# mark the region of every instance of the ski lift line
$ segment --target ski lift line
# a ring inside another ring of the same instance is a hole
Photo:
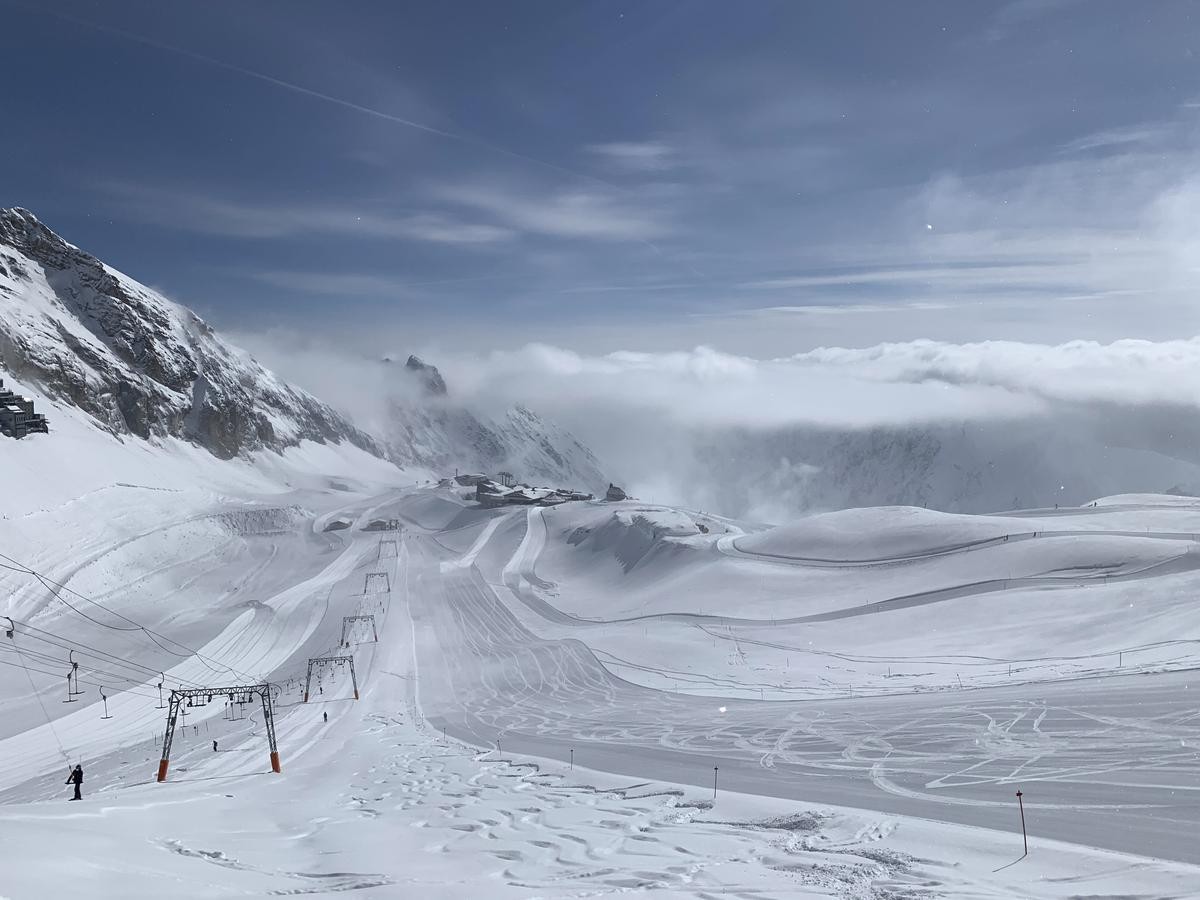
[[[102,625],[106,628],[111,628],[117,631],[131,632],[136,631],[146,631],[146,636],[151,641],[155,643],[157,647],[162,649],[164,653],[168,653],[181,659],[187,659],[191,657],[184,653],[178,653],[168,647],[163,647],[161,643],[155,640],[154,636],[151,636],[148,631],[140,626],[137,628],[117,628],[113,625],[105,625],[101,622],[97,622],[85,613],[78,611],[59,596],[58,595],[58,600],[62,600],[66,606],[75,612],[79,612],[80,616],[90,620],[90,622],[94,622],[98,625]],[[38,631],[42,631],[42,634],[50,634],[50,632],[37,629],[36,626],[26,623],[22,623],[25,629],[29,629]],[[210,666],[202,659],[198,660],[211,672],[216,672],[216,670]],[[143,666],[138,666],[150,674],[156,674],[156,670],[152,670]],[[72,641],[72,643],[76,643],[81,647],[88,647],[88,644],[76,641]],[[113,656],[114,659],[121,659],[117,656]],[[64,638],[64,640],[70,640],[70,638]],[[40,577],[37,581],[42,581]],[[16,622],[16,619],[11,619],[15,622]],[[111,656],[114,654],[105,654]],[[40,638],[40,640],[44,640],[44,638]]]
[[[58,671],[51,671],[33,666],[26,665],[25,668],[30,672],[35,672],[56,679],[62,679],[62,673]],[[149,695],[133,689],[126,688],[121,690],[121,693],[128,693],[153,699],[157,698],[153,695]],[[89,680],[81,679],[83,683],[96,687],[105,687],[103,683]],[[21,663],[13,663],[0,660],[0,665],[9,666],[15,668],[22,668]]]
[[[10,648],[14,651],[19,653],[23,652],[26,656],[42,664],[58,666],[70,666],[70,661],[64,661],[47,653],[27,648],[23,651],[16,650],[16,648]],[[87,671],[91,674],[99,675],[120,681],[126,681],[132,683],[142,683],[141,679],[134,679],[123,675],[87,666]],[[0,649],[11,649],[5,646],[0,645]]]
[[[128,632],[138,631],[138,627],[125,627],[117,626],[102,622],[81,611],[63,598],[60,592],[56,592],[52,586],[46,580],[36,573],[32,572],[25,573],[33,576],[46,587],[57,600],[82,617],[101,627],[108,628],[112,630]]]
[[[249,675],[209,657],[182,643],[145,627],[131,618],[113,610],[63,584],[43,575],[27,565],[0,552],[0,559],[6,560],[16,566],[21,566],[27,574],[31,575],[47,586],[51,585],[101,609],[113,616],[129,623],[135,628],[125,628],[100,622],[83,613],[62,598],[61,593],[56,593],[55,597],[78,614],[100,626],[119,631],[141,630],[166,652],[175,653],[157,641],[158,637],[187,651],[187,654],[193,656],[203,662],[215,663],[226,671],[248,680],[253,680]],[[182,656],[186,654],[175,654]]]
[[[30,672],[34,672],[48,676],[57,680],[63,677],[61,672],[48,670],[32,666],[23,666]],[[126,693],[150,699],[157,699],[157,695],[147,694],[132,688],[122,688],[119,693]],[[81,682],[97,688],[111,686],[101,682],[80,678]],[[9,662],[0,658],[0,665],[9,666],[15,668],[23,668],[22,664]]]
[[[15,620],[21,627],[22,638],[41,642],[72,653],[78,652],[81,656],[90,657],[122,667],[141,672],[149,676],[157,675],[161,670],[148,667],[80,642],[32,626],[27,623]],[[179,681],[190,681],[189,679],[175,678]]]
[[[24,665],[20,661],[15,663],[0,659],[0,665],[9,666],[15,668],[24,668],[28,671],[36,672],[56,679],[62,679],[62,673]]]
[[[14,646],[17,656],[29,682],[32,691],[37,699],[47,724],[53,736],[60,753],[69,764],[70,758],[65,749],[37,688],[20,650]]]
[[[90,675],[101,676],[110,680],[121,681],[137,685],[142,685],[146,683],[144,678],[131,678],[127,676],[88,666],[86,670]],[[59,666],[69,666],[71,661],[64,661],[39,651],[25,649],[23,653],[43,664]],[[0,645],[0,649],[9,649],[3,645]],[[17,650],[18,654],[23,651]]]
[[[55,634],[19,620],[10,620],[21,627],[22,637],[43,642],[71,652],[77,652],[84,656],[91,656],[98,659],[110,660],[124,667],[144,672],[151,676],[159,675],[162,670],[151,668],[81,642]],[[200,682],[174,675],[170,680],[199,686]]]

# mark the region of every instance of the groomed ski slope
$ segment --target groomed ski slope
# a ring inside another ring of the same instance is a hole
[[[998,548],[962,548],[926,559],[830,566],[752,556],[754,541],[787,538],[693,513],[627,504],[572,504],[545,512],[478,512],[449,492],[367,482],[353,462],[323,482],[298,463],[270,497],[240,488],[116,508],[112,523],[74,536],[79,509],[20,510],[2,526],[9,546],[24,536],[21,562],[201,653],[176,658],[139,637],[85,622],[19,573],[5,573],[14,617],[190,684],[265,677],[281,687],[276,720],[284,773],[269,774],[262,724],[251,709],[195,708],[177,737],[167,784],[153,784],[162,720],[152,677],[118,667],[130,680],[108,692],[110,719],[102,719],[90,660],[83,697],[61,704],[61,677],[6,666],[0,679],[0,841],[9,857],[0,897],[190,895],[200,897],[357,891],[367,896],[574,897],[649,890],[662,897],[1191,896],[1200,877],[1193,840],[1197,752],[1184,655],[1141,667],[1182,671],[1103,679],[1068,666],[1021,674],[1001,689],[964,685],[940,670],[890,692],[844,689],[825,653],[901,648],[931,657],[963,641],[971,604],[979,643],[979,603],[1022,605],[1026,596],[1060,598],[1065,618],[1089,610],[1101,623],[1074,638],[1090,647],[1137,585],[1169,598],[1189,590],[1188,541],[1128,534],[1011,541],[1007,550],[1071,546],[1072,582],[971,594],[849,618],[779,623],[886,601],[901,568],[965,564]],[[309,657],[338,649],[343,615],[377,615],[380,643],[351,639],[363,699],[354,703],[344,671],[325,679],[306,705],[298,687]],[[1159,507],[1150,499],[1132,508],[1087,514],[1117,529],[1182,534],[1200,518],[1189,506]],[[1158,619],[1174,614],[1174,640],[1187,628],[1186,604],[1168,599],[1131,613],[1117,641],[1165,629]],[[85,802],[66,804],[65,758],[86,763]],[[1024,788],[1033,837],[1030,857],[1021,857],[1013,791]],[[956,544],[953,526],[925,541],[899,541],[906,557]],[[835,661],[865,685],[884,662]],[[363,530],[376,517],[400,518],[401,533]],[[940,636],[909,627],[939,608]],[[987,623],[987,640],[1002,648],[1018,637]],[[1030,556],[1016,578],[1052,577]],[[921,576],[951,588],[958,568]],[[1024,633],[1036,652],[1058,637]],[[19,626],[15,644],[33,649],[33,637]],[[807,660],[776,667],[777,653]],[[351,527],[326,533],[335,518]],[[821,555],[837,560],[836,540]]]

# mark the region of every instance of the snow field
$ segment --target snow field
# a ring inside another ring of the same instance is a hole
[[[548,510],[476,511],[450,491],[395,489],[399,479],[342,448],[318,447],[209,470],[164,444],[130,488],[99,467],[70,475],[58,506],[33,490],[4,499],[1,551],[204,654],[178,657],[135,634],[83,622],[27,575],[3,573],[13,617],[140,664],[100,718],[97,659],[87,661],[88,692],[76,705],[59,702],[62,676],[0,667],[0,843],[20,861],[2,881],[10,897],[58,896],[85,882],[96,896],[138,897],[172,886],[180,895],[221,897],[270,892],[402,891],[435,897],[564,897],[643,890],[671,896],[1188,896],[1196,880],[1192,796],[1200,769],[1200,738],[1186,673],[1082,681],[1079,676],[1190,666],[1195,506],[1140,496],[1077,511],[1036,511],[975,521],[887,510],[773,533],[710,516],[640,504],[572,504]],[[153,784],[163,712],[157,708],[157,670],[174,683],[268,677],[281,686],[276,715],[284,775],[269,775],[260,715],[229,715],[222,700],[192,710],[176,738],[168,784]],[[339,651],[343,615],[376,614],[382,641],[352,647],[363,700],[352,701],[346,671],[328,671],[308,705],[299,701],[308,657]],[[1024,786],[1036,852],[1019,864],[1013,791]],[[85,759],[87,803],[63,804],[66,757]],[[401,517],[403,534],[361,532],[374,517]],[[91,445],[129,461],[120,442],[91,436]],[[713,765],[721,771],[716,807],[707,807]],[[75,868],[61,866],[62,840],[71,843]],[[322,530],[336,516],[351,526],[334,534]]]

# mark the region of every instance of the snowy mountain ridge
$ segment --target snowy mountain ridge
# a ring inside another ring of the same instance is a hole
[[[261,449],[278,450],[304,440],[346,442],[380,455],[378,443],[313,396],[282,382],[243,352],[223,341],[204,320],[63,240],[25,209],[0,210],[0,361],[13,376],[39,384],[51,397],[81,408],[111,432],[147,438],[172,436],[194,441],[222,459]]]
[[[308,440],[320,443],[348,443],[399,465],[436,470],[509,468],[525,477],[595,488],[605,483],[594,455],[574,437],[521,406],[490,417],[458,407],[447,395],[446,385],[437,369],[411,357],[397,382],[416,377],[420,390],[399,389],[391,402],[392,414],[374,436],[314,395],[285,382],[242,350],[227,342],[196,314],[107,265],[54,233],[26,209],[0,209],[0,369],[19,381],[37,385],[51,399],[77,407],[110,433],[150,439],[177,437],[197,444],[223,460],[261,450],[279,451]]]

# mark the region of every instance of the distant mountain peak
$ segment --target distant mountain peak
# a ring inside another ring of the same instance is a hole
[[[405,364],[406,370],[417,377],[425,390],[430,395],[442,397],[447,395],[447,387],[443,377],[437,367],[427,363],[414,354],[409,356]]]

